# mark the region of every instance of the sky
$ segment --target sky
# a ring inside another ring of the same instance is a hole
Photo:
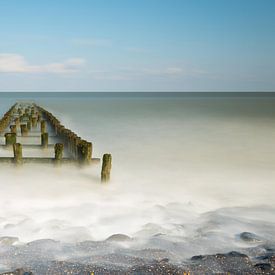
[[[0,91],[275,91],[275,0],[47,0],[43,1],[31,0],[0,0]]]

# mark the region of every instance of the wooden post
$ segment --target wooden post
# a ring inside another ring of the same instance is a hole
[[[86,157],[85,155],[87,162],[90,162],[92,158],[92,147],[93,149],[92,144],[91,142],[86,142],[86,147],[85,145],[86,149]]]
[[[81,141],[81,138],[77,136],[74,141],[74,146],[75,148],[74,149],[75,159],[79,159],[78,154],[78,147]]]
[[[79,163],[83,164],[87,164],[91,161],[92,155],[92,143],[82,140],[78,145],[78,152],[77,152]]]
[[[44,133],[42,134],[41,135],[41,145],[43,148],[47,148],[48,146],[48,133]]]
[[[25,136],[23,137],[28,136],[28,129],[26,124],[22,124],[20,125],[21,131],[21,136]]]
[[[110,181],[110,176],[112,165],[112,158],[111,154],[104,154],[103,157],[102,167],[101,174],[101,181],[104,183]]]
[[[64,145],[60,143],[56,143],[54,148],[55,150],[55,161],[59,163],[62,159],[63,157]]]
[[[20,143],[17,143],[13,144],[14,159],[14,163],[17,164],[22,164],[22,145]]]
[[[29,131],[31,130],[32,126],[32,124],[30,120],[28,121],[27,122],[27,127]]]
[[[46,132],[46,122],[47,121],[43,120],[41,122],[41,132],[42,134]]]
[[[15,123],[18,128],[20,125],[20,118],[18,117],[15,118]]]
[[[36,128],[37,126],[37,117],[32,117],[31,119],[32,123],[32,127]]]
[[[8,146],[12,145],[16,143],[16,134],[14,133],[6,133],[5,136],[5,142],[6,146]]]
[[[17,129],[16,125],[10,125],[10,129],[11,133],[15,133],[16,134],[17,133]]]

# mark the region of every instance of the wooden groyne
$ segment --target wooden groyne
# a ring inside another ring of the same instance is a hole
[[[1,145],[2,148],[13,151],[13,157],[0,156],[0,162],[13,163],[17,165],[21,165],[25,163],[62,164],[74,163],[80,165],[87,165],[100,163],[100,159],[93,157],[93,143],[83,139],[66,127],[51,113],[45,109],[33,103],[15,103],[4,115],[0,122],[0,135],[5,138],[5,143]],[[106,182],[110,180],[111,165],[112,159],[111,154],[104,154],[102,162],[101,178],[102,182]],[[34,148],[44,150],[52,148],[54,151],[52,157],[24,157],[24,148]],[[35,138],[40,138],[40,143],[26,143],[25,140],[37,139]],[[53,139],[55,143],[51,143]],[[20,139],[21,143],[17,141]]]

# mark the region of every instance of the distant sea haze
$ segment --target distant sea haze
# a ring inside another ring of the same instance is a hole
[[[274,181],[275,145],[275,93],[149,93],[6,93],[0,93],[0,111],[2,115],[15,101],[35,101],[56,115],[64,125],[77,133],[83,138],[93,142],[95,157],[100,157],[108,151],[113,155],[112,181],[107,185],[102,186],[99,181],[99,167],[89,167],[81,169],[65,166],[55,170],[51,167],[27,166],[17,170],[9,166],[0,165],[1,184],[0,214],[1,219],[0,236],[17,236],[22,243],[40,239],[53,239],[68,242],[75,242],[87,240],[103,240],[116,233],[125,234],[136,239],[135,247],[149,247],[165,249],[183,258],[208,253],[227,252],[238,248],[243,243],[235,237],[244,231],[252,232],[269,241],[274,241],[275,223]],[[151,236],[162,236],[157,243],[151,240]],[[7,154],[5,150],[1,149],[0,154]],[[172,242],[177,242],[178,246],[173,246]]]

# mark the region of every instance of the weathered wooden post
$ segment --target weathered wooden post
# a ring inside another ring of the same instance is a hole
[[[31,119],[32,123],[32,127],[36,128],[37,126],[37,117],[32,117]]]
[[[13,145],[14,159],[14,163],[17,164],[22,164],[22,158],[23,160],[22,151],[22,145],[20,143],[16,143],[14,144]]]
[[[91,161],[92,157],[92,143],[90,142],[85,142],[85,150],[86,148],[85,158],[87,163]]]
[[[74,151],[75,159],[79,159],[78,154],[78,147],[81,141],[81,138],[77,136],[76,137],[74,140],[74,148],[75,146]]]
[[[5,142],[6,146],[10,146],[16,143],[16,134],[14,133],[6,133],[5,136]]]
[[[26,124],[22,124],[20,125],[21,131],[21,136],[25,136],[23,137],[28,136],[28,129]]]
[[[60,163],[63,157],[64,145],[60,143],[56,143],[54,148],[55,150],[55,161],[58,163]]]
[[[91,161],[92,155],[92,143],[82,140],[78,145],[78,159],[79,163],[83,164],[87,164]]]
[[[110,176],[112,165],[112,158],[111,154],[104,154],[103,157],[102,167],[101,174],[101,180],[103,183],[106,182],[110,181]]]
[[[18,117],[15,118],[15,123],[17,127],[20,127],[20,118]]]
[[[29,131],[31,130],[32,126],[32,124],[30,120],[28,121],[27,122],[27,127]]]
[[[48,146],[48,133],[42,133],[41,136],[41,145],[43,148],[47,148]]]
[[[46,131],[46,122],[47,121],[43,120],[42,119],[41,123],[40,127],[41,125],[40,129],[41,127],[41,133],[45,133]]]
[[[16,134],[17,133],[17,129],[16,125],[10,125],[10,129],[11,133],[15,133]]]

